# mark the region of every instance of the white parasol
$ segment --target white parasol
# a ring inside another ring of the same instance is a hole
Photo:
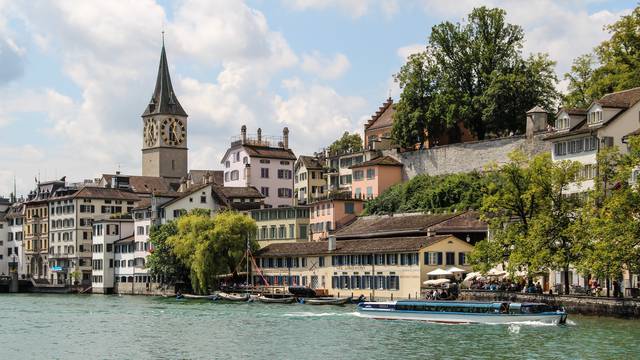
[[[429,276],[449,276],[453,275],[453,273],[449,271],[442,269],[438,268],[436,269],[431,271],[426,274]]]
[[[424,285],[440,285],[445,284],[450,282],[450,280],[448,279],[434,279],[432,280],[428,280],[423,282]]]
[[[465,270],[454,266],[447,269],[445,270],[453,273],[463,273],[467,271]]]

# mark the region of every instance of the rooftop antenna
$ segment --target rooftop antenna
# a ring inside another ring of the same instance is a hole
[[[389,100],[391,97],[391,93],[392,91],[390,87],[388,90],[388,96]]]
[[[164,27],[164,23],[163,26],[163,30],[161,31],[162,35],[162,44],[164,48],[164,36],[165,32]]]

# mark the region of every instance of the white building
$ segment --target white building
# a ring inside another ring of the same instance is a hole
[[[115,255],[115,244],[124,239],[133,239],[133,221],[130,217],[122,219],[114,219],[96,220],[93,224],[92,251],[91,266],[92,270],[91,283],[93,293],[101,293],[106,294],[114,292],[115,276],[114,270],[120,267],[120,258]]]
[[[16,262],[19,278],[24,278],[27,273],[27,265],[25,261],[23,242],[24,238],[23,226],[24,220],[24,204],[21,202],[16,202],[9,207],[6,214],[6,224],[8,227],[6,255],[8,262]]]
[[[260,127],[256,136],[247,136],[246,128],[243,124],[240,137],[232,139],[231,145],[223,157],[221,162],[224,166],[224,187],[256,187],[265,197],[265,206],[270,207],[290,206],[293,201],[293,171],[296,158],[292,150],[288,146],[288,130],[285,126],[282,138],[262,136]]]
[[[8,199],[4,198],[0,198],[0,275],[7,275],[9,268],[8,263],[10,260],[10,256],[8,256],[10,250],[9,243],[9,225],[6,216],[10,208],[11,203]]]

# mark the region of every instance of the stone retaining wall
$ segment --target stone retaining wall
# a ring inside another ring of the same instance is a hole
[[[503,292],[477,291],[462,290],[460,296],[460,300],[491,301],[532,302],[539,302],[564,306],[569,314],[595,315],[602,316],[611,316],[631,318],[640,318],[640,301],[626,298],[621,299],[598,297],[562,295],[534,294],[527,294]]]
[[[403,175],[404,180],[410,179],[419,174],[440,175],[484,170],[486,166],[492,163],[503,164],[508,162],[508,154],[517,149],[521,150],[527,154],[532,155],[550,151],[550,143],[542,140],[544,135],[535,135],[530,138],[523,135],[503,138],[447,145],[427,149],[398,153],[396,149],[383,151],[384,155],[391,156],[404,164]]]

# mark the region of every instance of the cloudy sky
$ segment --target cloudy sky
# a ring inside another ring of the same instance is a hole
[[[166,47],[176,94],[189,115],[190,169],[220,168],[220,157],[243,123],[253,132],[260,126],[265,134],[280,135],[283,126],[289,126],[291,143],[296,154],[309,154],[324,147],[344,131],[361,131],[363,124],[390,93],[396,99],[399,93],[391,78],[409,54],[423,48],[432,25],[445,20],[459,21],[478,4],[506,8],[510,22],[522,25],[526,32],[526,52],[548,52],[556,62],[558,75],[567,71],[574,56],[588,52],[608,35],[601,29],[635,6],[635,1],[577,0],[504,1],[356,0],[239,0],[23,1],[0,0],[0,195],[9,195],[15,175],[19,194],[30,190],[38,173],[43,181],[64,176],[73,181],[92,178],[118,169],[127,174],[140,174],[142,122],[140,116],[152,93],[160,53],[162,29],[166,30]]]

